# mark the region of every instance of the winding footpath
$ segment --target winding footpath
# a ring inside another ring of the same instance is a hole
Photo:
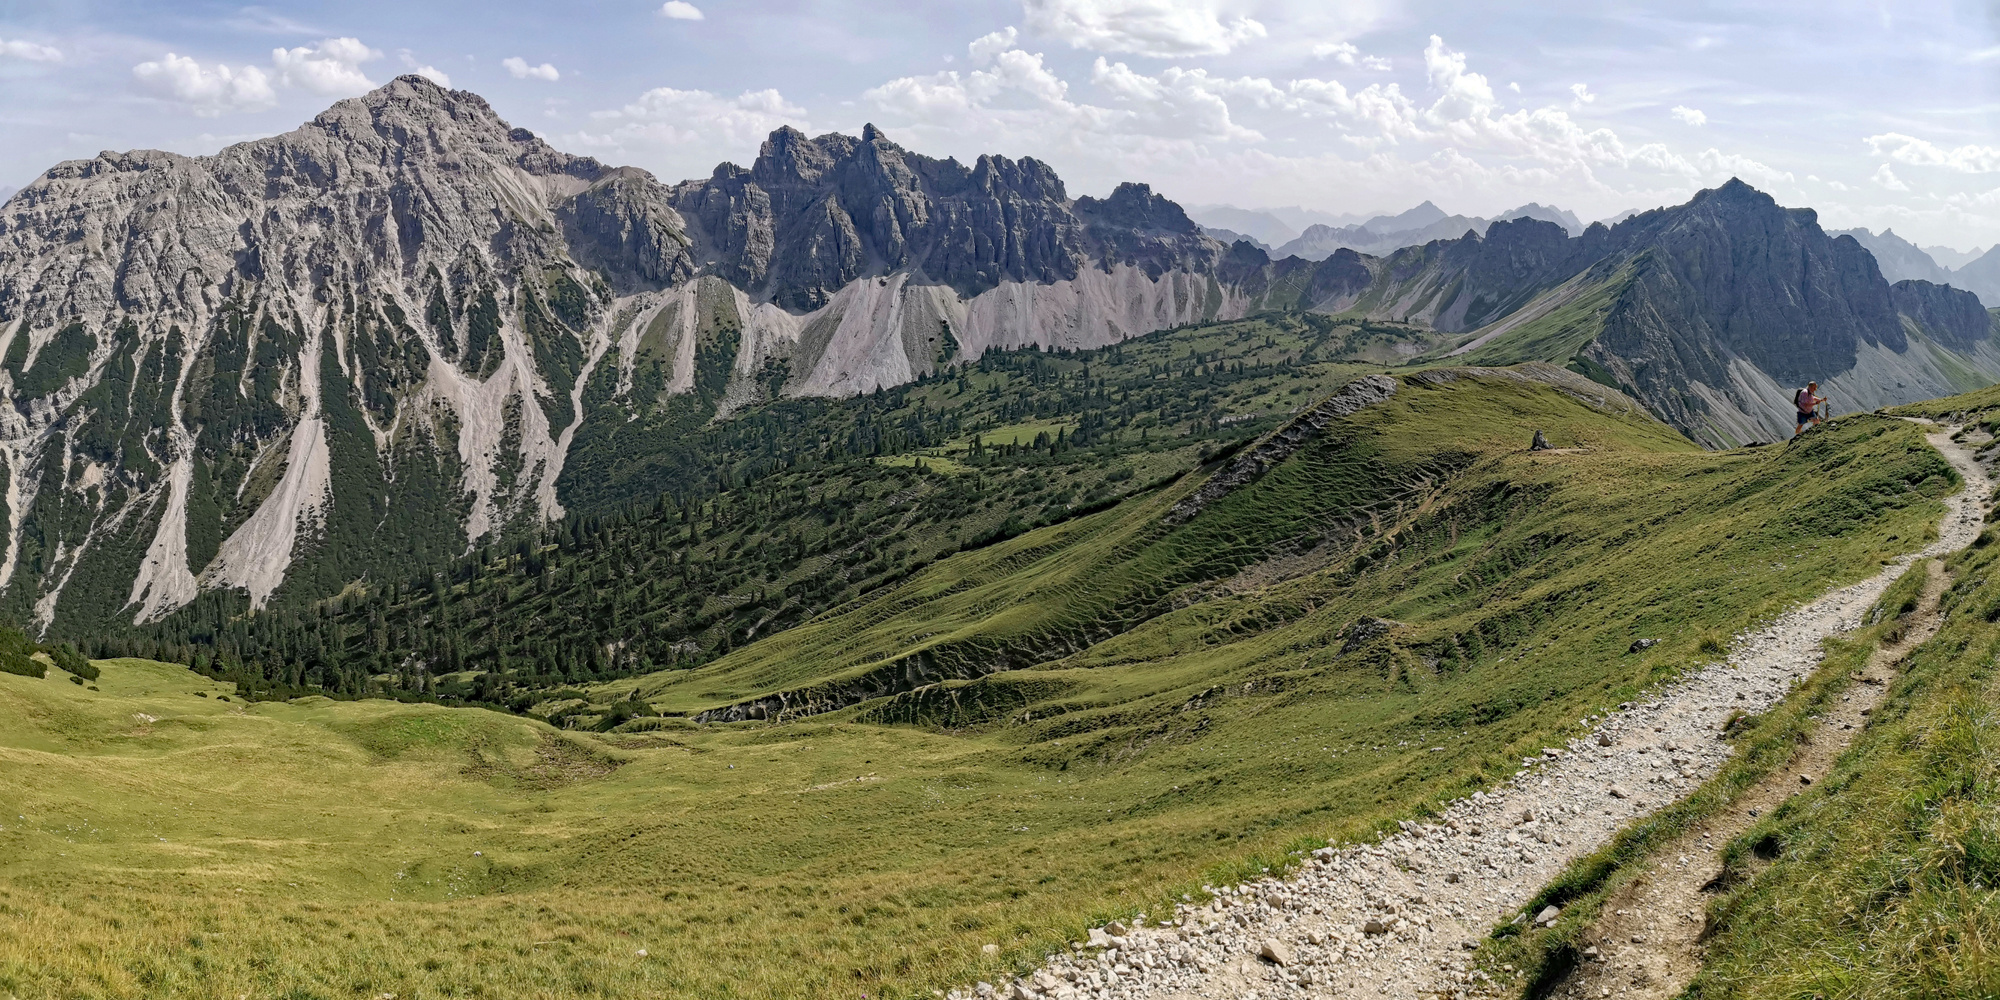
[[[1926,437],[1966,479],[1966,488],[1949,498],[1937,541],[1890,564],[1870,579],[1831,592],[1735,639],[1725,659],[1598,718],[1591,733],[1526,760],[1511,782],[1451,804],[1434,823],[1410,823],[1380,843],[1323,848],[1294,876],[1216,888],[1211,902],[1185,905],[1166,920],[1092,929],[1086,948],[1055,956],[1027,978],[953,991],[952,1000],[998,996],[1027,1000],[1161,1000],[1362,997],[1427,998],[1497,992],[1470,963],[1471,949],[1498,922],[1515,919],[1529,898],[1576,859],[1603,846],[1619,829],[1677,799],[1716,773],[1732,751],[1717,735],[1731,712],[1762,713],[1819,665],[1823,639],[1858,626],[1886,589],[1912,565],[1963,549],[1977,536],[1992,483],[1968,450],[1952,441],[1950,427]],[[1566,983],[1579,995],[1611,995],[1609,974]],[[1630,980],[1648,995],[1681,976],[1641,972]],[[1682,843],[1679,869],[1694,871],[1686,851],[1710,852]]]

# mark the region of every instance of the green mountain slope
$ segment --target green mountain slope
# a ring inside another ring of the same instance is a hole
[[[135,637],[93,636],[93,653],[175,659],[258,691],[398,694],[508,702],[538,690],[705,660],[857,598],[946,554],[1102,508],[1133,492],[1150,490],[1288,419],[1292,411],[1347,381],[1364,366],[1333,359],[1391,353],[1408,331],[1393,325],[1292,314],[1168,331],[1092,352],[997,351],[970,365],[896,389],[845,400],[803,399],[774,402],[683,433],[676,451],[633,455],[633,477],[659,476],[682,487],[645,504],[579,514],[441,563],[438,571],[363,578],[332,600],[252,614],[243,595],[212,591]],[[644,455],[686,466],[646,471]]]
[[[694,672],[639,686],[640,694],[670,709],[719,708],[715,700],[753,701],[710,717],[733,718],[816,712],[954,677],[963,678],[1060,659],[1181,606],[1228,591],[1207,586],[1247,571],[1246,581],[1334,568],[1349,575],[1394,552],[1400,522],[1448,495],[1448,484],[1486,455],[1507,454],[1542,428],[1558,440],[1672,451],[1689,445],[1626,401],[1568,374],[1545,369],[1466,378],[1441,372],[1399,380],[1377,375],[1330,399],[1359,407],[1351,416],[1337,416],[1258,476],[1254,471],[1268,457],[1255,448],[1152,497],[948,561],[852,606]],[[1239,461],[1254,470],[1231,490],[1206,489],[1209,480],[1240,472]],[[1548,386],[1548,382],[1604,402],[1609,414]],[[1275,433],[1276,444],[1307,427],[1289,427]],[[1455,399],[1461,392],[1481,398],[1470,408]]]
[[[2000,961],[1986,943],[2000,936],[2000,831],[1993,820],[2000,807],[2000,722],[1991,710],[2000,689],[1994,666],[2000,643],[2000,558],[1993,529],[1946,563],[1951,582],[1941,601],[1944,624],[1933,638],[1909,653],[1869,723],[1830,773],[1728,845],[1725,890],[1710,908],[1710,959],[1694,986],[1699,995],[1756,998],[1810,995],[1988,997],[2000,990]],[[1992,432],[2000,421],[2000,392],[1990,389],[1902,408],[1909,415],[1966,420],[1970,438],[1991,462]]]
[[[1167,531],[1164,544],[1187,544],[1263,517],[1352,525],[1328,546],[1221,558],[1208,581],[1176,581],[1174,606],[1049,662],[920,688],[795,721],[704,725],[659,716],[629,716],[616,734],[573,733],[481,710],[375,701],[220,702],[229,689],[172,667],[109,660],[98,687],[0,674],[0,795],[10,810],[0,836],[0,984],[18,995],[156,996],[165,985],[198,994],[657,996],[920,995],[1043,956],[1085,925],[1288,861],[1326,836],[1354,836],[1514,770],[1514,762],[1700,655],[1698,646],[1919,543],[1952,474],[1907,423],[1870,417],[1841,421],[1797,446],[1713,455],[1549,370],[1431,372],[1404,379],[1393,397],[1332,421],[1302,448]],[[1160,520],[1192,483],[948,559],[778,640],[850,621],[855,648],[899,652],[887,595],[946,601],[943,573],[1048,596],[1057,546],[1114,571],[1070,576],[1074,608],[1117,608],[1154,563],[1104,541]],[[726,676],[747,691],[805,681],[765,640],[697,669],[597,685],[567,718],[612,717],[641,684],[663,703],[733,705],[701,685]],[[960,628],[1006,644],[1021,635],[998,606]],[[836,674],[858,658],[828,645],[791,647]],[[1549,454],[1522,448],[1535,427],[1564,448]],[[1663,641],[1638,655],[1624,651],[1640,635]]]

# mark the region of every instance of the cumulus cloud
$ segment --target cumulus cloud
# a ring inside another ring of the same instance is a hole
[[[1265,37],[1268,31],[1261,22],[1225,10],[1213,0],[1022,0],[1025,21],[1032,31],[1064,42],[1074,48],[1103,52],[1165,57],[1226,54],[1246,42]]]
[[[667,171],[669,176],[680,177],[708,173],[719,160],[751,157],[768,133],[783,125],[807,128],[806,110],[788,101],[775,89],[746,92],[732,98],[705,91],[661,87],[646,92],[621,108],[591,112],[592,125],[562,138],[568,147],[629,159],[640,159]]]
[[[1011,25],[1001,30],[993,32],[976,39],[968,45],[968,54],[974,65],[988,65],[1000,54],[1014,48],[1018,37],[1018,30]]]
[[[1441,94],[1428,113],[1433,122],[1445,122],[1490,114],[1497,106],[1497,100],[1486,77],[1468,70],[1465,53],[1449,50],[1439,35],[1432,34],[1424,53],[1426,75],[1431,87]]]
[[[14,39],[0,39],[0,57],[8,57],[40,62],[57,62],[62,60],[63,54],[56,48],[24,40]]]
[[[518,56],[502,59],[502,65],[515,79],[527,79],[531,78],[551,82],[559,81],[561,73],[552,64],[545,62],[539,65],[531,65]]]
[[[1895,175],[1889,164],[1883,162],[1870,179],[1879,186],[1890,191],[1903,192],[1910,190],[1908,185]]]
[[[398,49],[397,55],[400,61],[409,72],[426,78],[442,87],[451,88],[451,82],[448,74],[432,65],[419,63],[410,49]]]
[[[360,64],[382,58],[382,53],[351,37],[324,39],[312,47],[278,48],[273,50],[272,59],[279,81],[286,86],[296,86],[325,96],[355,96],[376,87],[359,68]]]
[[[1911,165],[1944,167],[1966,173],[1984,173],[2000,171],[2000,147],[1975,145],[1964,145],[1947,149],[1923,139],[1892,132],[1868,137],[1864,140],[1873,154],[1887,156],[1899,162]],[[1889,170],[1885,163],[1883,171]]]
[[[703,12],[691,3],[680,0],[667,0],[660,9],[661,15],[673,20],[701,21],[705,19]]]
[[[1697,109],[1681,105],[1677,105],[1669,112],[1672,118],[1690,126],[1702,126],[1706,124],[1708,119],[1705,113]]]
[[[1580,108],[1586,104],[1594,103],[1596,95],[1590,92],[1586,84],[1582,83],[1575,83],[1568,88],[1572,96],[1572,108]]]
[[[1254,100],[1282,99],[1282,93],[1265,80],[1233,80],[1211,77],[1203,70],[1183,70],[1174,66],[1153,77],[1134,71],[1122,62],[1110,64],[1100,55],[1093,65],[1092,82],[1110,93],[1117,102],[1134,110],[1127,126],[1167,136],[1194,135],[1241,141],[1261,141],[1263,135],[1232,122],[1226,96],[1235,92]]]
[[[1793,180],[1786,170],[1720,150],[1682,154],[1663,142],[1628,143],[1610,128],[1584,126],[1573,117],[1572,102],[1596,96],[1585,86],[1543,106],[1505,110],[1490,79],[1437,36],[1423,49],[1423,83],[1407,92],[1390,81],[1358,87],[1334,78],[1231,76],[1200,65],[1153,65],[1099,55],[1087,76],[1066,80],[1041,55],[1020,49],[1024,32],[1009,28],[978,38],[966,48],[970,68],[891,80],[863,94],[873,119],[914,148],[965,155],[988,151],[1050,158],[1086,190],[1120,179],[1143,178],[1176,195],[1247,203],[1249,181],[1218,184],[1215,178],[1264,178],[1286,200],[1303,190],[1337,190],[1357,204],[1473,195],[1473,201],[1497,204],[1548,199],[1553,189],[1578,211],[1674,202],[1734,175],[1764,187]],[[1315,128],[1342,140],[1345,150],[1304,155],[1274,140]],[[1330,66],[1350,54],[1360,70],[1362,54],[1329,42],[1318,49]]]
[[[1385,71],[1393,68],[1390,60],[1381,57],[1365,55],[1351,42],[1334,42],[1315,45],[1312,51],[1314,56],[1321,58],[1332,58],[1341,65],[1349,67],[1380,71]]]
[[[212,117],[231,111],[254,111],[268,109],[276,104],[277,97],[269,76],[256,66],[231,67],[224,64],[205,66],[194,59],[169,52],[162,59],[140,63],[133,68],[133,75],[138,82],[156,93],[187,105],[197,116]]]
[[[1743,179],[1754,184],[1768,185],[1778,182],[1792,182],[1796,179],[1793,173],[1772,167],[1754,159],[1741,155],[1724,153],[1717,148],[1711,147],[1703,152],[1698,159],[1703,171],[1711,177],[1731,176]]]
[[[993,115],[992,103],[1005,96],[1026,105],[1030,113],[1053,113],[1057,119],[1073,125],[1089,115],[1068,100],[1068,85],[1048,68],[1043,56],[1012,47],[1019,33],[1010,27],[975,39],[967,48],[970,63],[976,68],[966,73],[948,71],[928,76],[897,78],[865,92],[862,99],[881,109],[914,121],[944,123],[975,114]]]

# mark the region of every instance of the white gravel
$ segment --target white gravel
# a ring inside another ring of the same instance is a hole
[[[1288,878],[1216,888],[1212,903],[1182,905],[1168,920],[1091,930],[1091,944],[1075,954],[1056,955],[1028,978],[953,991],[950,996],[1120,1000],[1163,998],[1425,997],[1481,992],[1481,974],[1469,968],[1470,949],[1497,922],[1514,919],[1530,897],[1574,860],[1598,848],[1628,822],[1673,801],[1715,773],[1732,751],[1717,735],[1730,711],[1765,711],[1818,665],[1821,640],[1859,625],[1886,588],[1915,561],[1965,548],[1978,533],[1990,482],[1971,456],[1944,432],[1928,437],[1967,479],[1969,487],[1950,498],[1938,541],[1860,583],[1839,589],[1736,638],[1726,658],[1590,723],[1593,731],[1528,761],[1509,783],[1452,804],[1436,823],[1410,823],[1380,843],[1322,848],[1304,869]]]

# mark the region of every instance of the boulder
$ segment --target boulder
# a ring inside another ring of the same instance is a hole
[[[1262,958],[1280,966],[1290,966],[1294,960],[1288,947],[1280,941],[1274,939],[1264,941],[1259,948],[1258,954]]]
[[[1553,924],[1561,913],[1560,907],[1549,905],[1544,908],[1535,916],[1534,923],[1538,926],[1548,926]]]

